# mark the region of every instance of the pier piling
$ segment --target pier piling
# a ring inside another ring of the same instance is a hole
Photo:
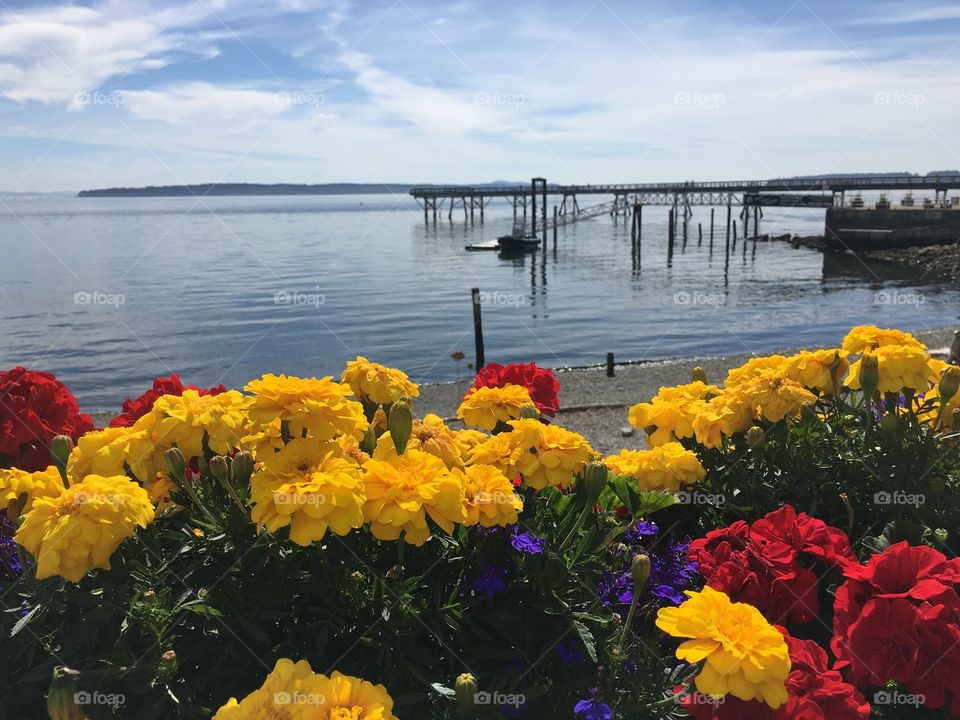
[[[481,305],[479,288],[472,288],[471,293],[473,308],[474,331],[475,339],[476,367],[478,371],[485,365],[484,346],[482,328]]]
[[[614,352],[608,352],[606,359],[606,373],[607,377],[614,377]]]
[[[710,234],[709,238],[710,246],[712,249],[714,238],[714,216],[715,208],[711,207],[710,216]]]
[[[703,238],[703,234],[702,223],[698,223],[698,247],[702,245]]]

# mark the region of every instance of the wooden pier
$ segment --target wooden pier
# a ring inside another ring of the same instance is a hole
[[[740,207],[745,230],[750,219],[746,207],[754,207],[755,222],[758,207],[783,206],[818,208],[843,207],[846,193],[863,191],[914,190],[932,190],[946,198],[949,191],[960,188],[960,175],[884,175],[880,176],[862,176],[734,181],[581,185],[548,184],[544,178],[536,178],[536,191],[533,185],[475,186],[417,186],[409,192],[424,211],[424,222],[436,224],[445,211],[449,222],[462,209],[464,222],[483,221],[485,208],[494,200],[502,199],[512,206],[514,220],[533,220],[534,213],[539,211],[537,222],[541,231],[580,220],[605,214],[628,217],[636,206],[650,205],[671,206],[678,226],[686,228],[691,206]],[[555,221],[547,220],[546,203],[552,196],[556,210]],[[582,206],[581,198],[606,196],[602,202]]]

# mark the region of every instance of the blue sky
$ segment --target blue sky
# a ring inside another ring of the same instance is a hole
[[[505,1],[425,2],[421,0],[121,0],[68,3],[0,1],[0,192],[74,190],[91,187],[206,182],[465,182],[545,176],[556,182],[614,182],[737,178],[852,171],[960,169],[960,4],[887,3],[757,0],[753,2]]]

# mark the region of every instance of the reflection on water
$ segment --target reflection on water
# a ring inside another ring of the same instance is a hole
[[[668,263],[667,208],[645,207],[640,243],[632,243],[629,219],[602,217],[560,229],[555,249],[549,232],[546,252],[507,257],[494,252],[465,253],[463,246],[509,232],[513,221],[508,206],[489,206],[485,225],[454,221],[424,228],[422,213],[409,198],[390,195],[280,198],[8,199],[0,210],[0,233],[5,261],[0,267],[0,329],[7,341],[0,350],[0,365],[25,364],[57,372],[89,408],[113,407],[157,376],[178,370],[189,383],[239,386],[265,371],[320,375],[338,373],[345,361],[358,354],[406,368],[418,380],[452,379],[457,373],[451,353],[473,351],[470,287],[484,291],[483,320],[488,360],[533,360],[548,366],[602,362],[608,350],[625,360],[750,351],[836,341],[851,324],[873,322],[917,330],[950,325],[956,320],[959,292],[924,273],[791,247],[787,243],[743,241],[742,225],[726,253],[724,210],[716,212],[713,242],[709,236],[710,209],[694,208],[684,244],[682,222]],[[822,211],[770,210],[761,222],[761,233],[816,234],[822,230]],[[923,298],[922,306],[878,301],[892,287]]]

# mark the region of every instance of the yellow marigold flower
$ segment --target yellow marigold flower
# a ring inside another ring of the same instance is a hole
[[[725,390],[724,392],[708,401],[694,420],[693,426],[697,442],[708,448],[718,448],[722,446],[724,436],[729,437],[750,427],[754,419],[754,415],[742,394],[734,390]]]
[[[454,435],[454,439],[456,443],[462,464],[466,464],[472,450],[479,445],[487,441],[491,437],[487,433],[471,428],[466,428],[452,431]]]
[[[921,392],[926,392],[939,379],[936,371],[930,364],[930,357],[924,349],[910,345],[884,345],[869,353],[877,358],[878,363],[879,381],[876,389],[882,393],[898,393],[906,387]],[[851,365],[850,372],[845,384],[852,389],[860,389],[860,370],[862,363],[861,358]]]
[[[386,442],[378,443],[373,458],[363,465],[366,502],[363,507],[363,520],[368,523],[374,536],[382,540],[396,540],[404,532],[404,541],[421,546],[431,534],[425,518],[428,514],[446,533],[452,533],[454,524],[464,522],[466,515],[463,505],[463,488],[460,480],[451,473],[440,459],[422,451],[408,448],[402,456],[398,456],[389,437]]]
[[[81,478],[93,474],[108,476],[124,474],[129,454],[131,443],[144,438],[147,432],[129,427],[110,427],[100,430],[89,432],[80,437],[68,460],[68,477]]]
[[[307,661],[301,660],[295,663],[288,658],[280,658],[276,663],[274,668],[267,676],[262,686],[248,695],[241,701],[232,698],[216,712],[212,720],[298,720],[304,717],[303,710],[307,700],[304,690],[304,682],[313,677],[314,673]],[[294,703],[295,698],[304,702]]]
[[[618,454],[604,459],[604,464],[615,474],[634,477],[641,490],[665,490],[676,494],[684,486],[693,484],[703,479],[706,473],[695,453],[686,449],[678,442],[664,444],[650,450],[623,450]]]
[[[518,514],[523,508],[522,498],[516,493],[510,480],[496,467],[489,465],[471,465],[463,470],[454,469],[452,473],[460,479],[464,489],[464,504],[466,515],[465,525],[475,525],[479,523],[482,527],[503,526],[512,525],[518,523]]]
[[[571,486],[575,477],[596,454],[583,436],[554,425],[546,425],[535,419],[524,419],[508,421],[511,430],[492,437],[471,451],[470,463],[496,465],[507,477],[514,477],[517,472],[521,473],[526,484],[535,489],[541,489],[549,485],[564,487]]]
[[[529,392],[524,386],[508,384],[502,387],[489,387],[471,388],[467,393],[457,411],[457,417],[463,420],[467,425],[489,431],[493,430],[499,422],[505,422],[520,417],[520,409],[522,405],[532,402]]]
[[[281,420],[277,418],[268,423],[262,424],[253,424],[246,429],[248,433],[240,438],[240,447],[252,452],[258,461],[263,457],[268,456],[282,449],[285,444],[281,432]]]
[[[57,496],[37,499],[13,539],[33,555],[37,563],[36,578],[41,579],[58,574],[70,582],[78,582],[92,568],[110,569],[110,557],[123,540],[134,535],[136,526],[145,527],[154,519],[154,508],[145,490],[135,482],[124,476],[105,477],[91,474],[80,482],[72,485]]]
[[[370,455],[361,449],[358,440],[352,436],[342,435],[337,437],[335,441],[340,447],[346,457],[360,466],[365,462],[370,459]]]
[[[732,603],[727,595],[706,586],[702,592],[685,591],[689,599],[678,607],[664,608],[658,611],[656,626],[671,636],[689,639],[680,644],[676,652],[678,658],[690,663],[705,662],[695,681],[698,692],[715,697],[729,694],[746,701],[758,700],[775,709],[787,702],[785,682],[791,668],[787,645],[781,633],[767,621],[757,609],[747,603]]]
[[[348,362],[341,378],[342,382],[350,386],[355,396],[380,405],[390,404],[401,399],[418,397],[419,391],[418,386],[409,380],[408,376],[402,371],[372,362],[359,355],[356,360]]]
[[[329,678],[322,675],[316,675],[306,681],[304,688],[307,697],[322,698],[322,702],[315,708],[308,708],[303,716],[303,720],[326,718],[332,720],[398,720],[393,713],[393,700],[384,686],[335,671]]]
[[[820,391],[827,394],[834,395],[838,394],[843,381],[850,367],[845,351],[836,349],[826,349],[814,351],[803,351],[788,358],[785,371],[786,376],[806,388]]]
[[[434,414],[428,414],[421,420],[414,420],[410,439],[406,448],[418,449],[442,459],[448,468],[463,467],[463,461],[457,434],[446,425],[440,417]],[[486,434],[481,436],[486,439]]]
[[[762,417],[774,422],[779,421],[788,416],[794,416],[799,413],[801,405],[816,403],[817,396],[793,380],[774,371],[761,373],[741,383],[737,388],[747,406],[751,409],[756,409]]]
[[[282,375],[267,374],[249,383],[244,389],[255,396],[249,408],[250,418],[257,423],[266,424],[276,419],[288,422],[292,437],[300,437],[305,428],[313,437],[322,440],[330,440],[342,433],[360,439],[367,427],[361,403],[348,399],[351,392],[349,385],[334,382],[331,377],[304,379]]]
[[[860,354],[887,346],[909,346],[919,350],[926,350],[926,346],[909,333],[894,329],[882,329],[872,325],[853,327],[845,337],[841,348],[849,353]]]
[[[187,459],[203,455],[203,440],[205,435],[210,449],[219,454],[227,454],[240,445],[240,439],[246,434],[248,398],[233,390],[214,395],[200,395],[198,391],[187,389],[180,395],[165,395],[157,399],[149,415],[153,416],[150,422],[152,430],[158,437],[158,442],[168,448],[175,446],[181,450]],[[139,430],[139,421],[133,427]]]
[[[322,441],[312,437],[292,439],[282,450],[263,459],[263,470],[251,478],[251,501],[254,506],[252,517],[259,530],[265,528],[271,532],[290,525],[290,540],[303,547],[324,537],[328,528],[338,535],[344,535],[363,524],[362,506],[364,501],[360,468],[353,460],[346,458],[338,443]]]
[[[648,443],[653,447],[680,439],[694,437],[693,421],[704,406],[706,399],[719,393],[720,389],[716,386],[697,381],[673,387],[663,387],[650,401],[632,406],[629,411],[628,420],[635,427],[648,432]]]
[[[788,358],[781,355],[772,355],[752,358],[739,367],[729,370],[724,384],[725,388],[733,388],[759,375],[771,372],[782,374],[786,372],[788,365]]]
[[[0,469],[0,510],[6,510],[11,520],[30,511],[36,499],[42,498],[55,497],[64,491],[64,486],[58,470],[55,466],[49,466],[45,470],[36,472],[29,472],[16,468]]]

